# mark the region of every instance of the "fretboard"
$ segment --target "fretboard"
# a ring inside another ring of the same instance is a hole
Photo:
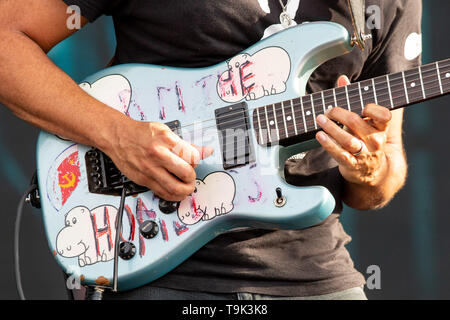
[[[316,121],[317,115],[325,113],[327,109],[338,106],[361,115],[365,106],[371,102],[394,110],[441,96],[450,93],[450,59],[447,59],[402,72],[386,75],[355,83],[342,87],[331,89],[257,108],[253,111],[253,122],[259,144],[264,145],[275,144],[287,139],[314,132],[320,129]]]

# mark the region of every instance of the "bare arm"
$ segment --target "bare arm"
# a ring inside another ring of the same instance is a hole
[[[92,116],[99,112],[112,113],[102,119],[107,119],[119,117],[83,92],[74,81],[48,59],[46,53],[57,43],[67,37],[73,32],[66,28],[66,7],[62,1],[56,0],[32,1],[8,1],[2,0],[0,4],[0,67],[0,100],[19,117],[41,128],[83,143],[101,145],[106,144],[98,138],[91,137],[88,132],[99,128],[95,127],[103,124],[98,122],[92,123],[85,120]],[[83,25],[87,21],[83,17]],[[111,128],[110,123],[105,126]],[[72,112],[79,109],[81,112]]]
[[[15,0],[0,0],[0,101],[20,118],[44,130],[63,136],[80,143],[97,147],[107,153],[121,170],[131,179],[140,184],[145,185],[167,200],[181,200],[194,190],[195,174],[191,159],[182,159],[170,151],[180,142],[185,149],[192,149],[184,154],[199,153],[198,149],[183,142],[165,126],[155,123],[145,123],[132,120],[88,95],[66,74],[50,61],[46,54],[51,48],[74,32],[66,27],[67,5],[60,0],[43,0],[37,1]],[[130,137],[140,137],[139,141],[132,142]],[[88,22],[82,18],[83,26]]]

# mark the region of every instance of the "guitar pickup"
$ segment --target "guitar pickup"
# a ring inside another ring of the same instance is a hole
[[[223,167],[225,170],[245,165],[253,161],[253,156],[252,147],[250,142],[249,131],[250,128],[247,104],[244,102],[215,110],[216,122],[222,154],[223,162]]]

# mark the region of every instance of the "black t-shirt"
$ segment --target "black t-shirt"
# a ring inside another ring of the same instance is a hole
[[[322,148],[307,153],[303,160],[289,160],[285,168],[287,182],[297,185],[324,185],[332,192],[337,204],[333,214],[320,225],[305,230],[287,231],[248,230],[223,234],[212,241],[167,275],[149,285],[178,289],[214,292],[249,292],[285,296],[308,296],[328,293],[363,285],[364,277],[356,270],[345,246],[351,239],[344,231],[339,220],[342,204],[341,196],[342,178],[335,163]],[[92,21],[104,14],[113,16],[117,41],[115,64],[130,63],[143,63],[187,67],[198,67],[210,65],[223,61],[244,50],[262,38],[279,29],[281,8],[279,0],[224,0],[220,1],[176,0],[63,0],[70,5],[78,5],[81,9],[81,14]],[[371,33],[374,38],[367,43],[366,51],[355,49],[350,53],[327,62],[314,72],[308,85],[309,91],[324,90],[334,86],[339,75],[346,74],[353,82],[414,67],[419,64],[421,44],[420,40],[421,0],[366,0],[368,25],[365,33]],[[337,22],[352,30],[350,18],[346,0],[290,0],[287,9],[288,13],[298,24],[314,21],[332,21]]]

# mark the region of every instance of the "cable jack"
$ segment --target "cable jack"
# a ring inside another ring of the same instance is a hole
[[[93,287],[89,286],[86,290],[86,300],[103,300],[103,298],[104,288],[98,287]]]

